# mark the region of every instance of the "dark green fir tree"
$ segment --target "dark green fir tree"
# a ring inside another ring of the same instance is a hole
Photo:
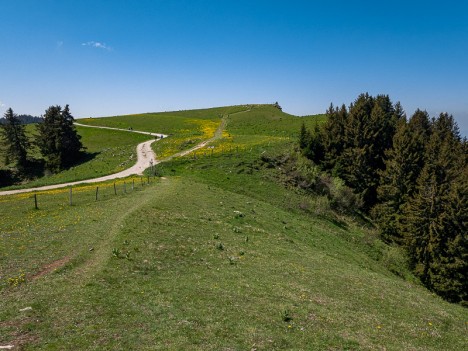
[[[372,213],[378,224],[382,238],[387,242],[393,242],[399,244],[403,244],[403,240],[398,229],[398,221],[401,216],[403,207],[407,201],[414,193],[416,186],[416,182],[424,165],[425,146],[428,141],[430,130],[430,121],[427,112],[418,110],[413,115],[407,123],[404,119],[399,118],[396,132],[393,138],[392,147],[386,151],[385,167],[380,176],[380,184],[377,190],[378,204],[373,208]]]
[[[74,118],[70,113],[68,105],[63,109],[59,106],[52,106],[47,109],[44,116],[44,122],[36,126],[39,133],[37,137],[36,142],[45,160],[47,168],[54,172],[59,171],[74,163],[83,147],[80,140],[81,138],[77,133],[73,124]]]
[[[6,163],[13,163],[21,171],[26,167],[27,161],[27,152],[29,145],[29,141],[25,133],[25,128],[18,117],[14,114],[12,109],[10,107],[4,115],[4,123],[0,127],[0,135],[2,138],[2,142],[5,148],[6,154]]]
[[[428,288],[450,301],[467,303],[467,229],[466,214],[468,210],[467,205],[467,177],[465,148],[459,134],[458,129],[453,117],[444,113],[432,122],[432,133],[426,148],[425,157],[425,163],[417,182],[417,186],[414,196],[406,203],[400,223],[400,230],[404,236],[406,245],[414,272]]]

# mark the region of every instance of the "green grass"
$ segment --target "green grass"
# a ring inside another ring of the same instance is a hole
[[[49,263],[67,257],[68,263],[56,271],[14,287],[4,287],[0,304],[1,344],[25,341],[24,349],[71,350],[75,349],[204,350],[235,349],[334,349],[375,350],[385,348],[399,350],[458,350],[463,348],[466,334],[466,309],[443,302],[416,284],[405,281],[393,275],[369,255],[363,244],[364,232],[352,223],[345,229],[324,220],[293,212],[268,202],[183,177],[171,177],[141,191],[108,199],[98,203],[92,201],[71,207],[65,204],[38,211],[31,210],[29,205],[15,209],[15,213],[26,215],[21,230],[15,224],[3,223],[1,241],[9,243],[2,253],[1,267],[10,267],[8,277],[25,272],[29,277]],[[130,254],[129,259],[113,257],[113,249]],[[2,218],[10,211],[2,204]],[[22,308],[32,306],[32,311],[18,312]],[[293,318],[285,322],[285,314]]]
[[[288,138],[293,138],[298,137],[302,123],[305,123],[308,128],[312,128],[317,123],[321,123],[325,121],[325,115],[316,115],[304,117],[298,117],[285,113],[270,105],[262,105],[253,107],[249,112],[235,115],[231,118],[228,125],[228,132],[233,135],[264,136]]]
[[[112,183],[102,185],[102,198],[95,202],[93,186],[76,189],[73,206],[69,206],[67,189],[39,195],[39,210],[34,210],[30,194],[0,198],[0,345],[14,344],[25,350],[253,350],[461,350],[466,346],[468,314],[466,309],[443,301],[409,278],[403,279],[391,273],[392,264],[399,263],[399,253],[379,241],[374,230],[361,220],[337,215],[325,206],[327,202],[286,188],[277,181],[277,170],[265,166],[260,160],[262,155],[274,155],[291,146],[295,137],[281,135],[281,120],[260,108],[228,117],[228,132],[218,145],[231,145],[231,152],[199,153],[196,159],[188,155],[157,166],[164,178],[147,186],[138,185],[134,191],[123,192],[121,182],[115,197]],[[15,287],[8,285],[8,278],[19,277],[24,271],[27,280]],[[56,270],[32,279],[54,262],[62,263]],[[302,124],[291,117],[289,124]],[[19,312],[29,305],[33,310]]]
[[[100,118],[92,118],[82,119],[78,122],[86,124],[126,129],[131,128],[137,130],[167,134],[171,137],[164,139],[152,146],[158,158],[166,158],[176,153],[187,149],[204,140],[211,138],[221,122],[222,117],[250,109],[251,105],[240,106],[222,107],[216,108],[195,110],[140,114]]]
[[[103,126],[126,129],[131,127],[135,130],[151,132],[157,132],[165,134],[171,134],[186,129],[192,129],[194,125],[192,120],[218,120],[224,115],[242,111],[248,109],[248,105],[222,107],[206,109],[181,111],[150,113],[139,114],[118,116],[99,118],[88,118],[77,120],[81,123],[91,125]]]

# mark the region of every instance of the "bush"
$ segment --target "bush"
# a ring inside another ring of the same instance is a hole
[[[330,195],[330,204],[331,208],[337,211],[345,213],[353,213],[362,208],[363,202],[361,198],[353,192],[351,188],[347,187],[341,179],[334,177],[330,185],[329,189]]]
[[[398,276],[403,277],[401,278],[406,278],[410,276],[407,256],[406,256],[404,251],[400,248],[395,246],[389,246],[384,252],[382,258],[382,262],[385,267],[391,272]]]
[[[344,183],[340,178],[332,176],[324,172],[315,163],[304,156],[297,150],[293,150],[288,153],[277,156],[261,155],[261,161],[266,168],[276,168],[280,173],[280,179],[283,184],[287,186],[292,187],[310,194],[318,195],[316,202],[316,214],[322,215],[331,209],[337,212],[350,214],[356,212],[362,208],[363,202],[361,198],[357,195],[348,187]]]

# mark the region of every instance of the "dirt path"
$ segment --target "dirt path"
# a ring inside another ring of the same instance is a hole
[[[76,122],[73,123],[76,125],[82,127],[95,128],[102,129],[115,130],[120,131],[131,132],[141,134],[148,135],[160,138],[165,138],[168,136],[163,134],[150,132],[141,131],[130,129],[125,129],[110,127],[101,126],[97,126],[87,125]]]
[[[204,147],[208,144],[221,138],[222,138],[222,136],[223,130],[227,127],[228,121],[228,116],[244,113],[251,111],[251,109],[233,113],[229,115],[225,115],[223,116],[220,124],[215,132],[213,137],[198,144],[192,148],[187,150],[182,151],[166,158],[157,163],[170,160],[177,157],[181,157],[184,156]]]
[[[204,147],[208,144],[222,137],[222,132],[226,126],[227,124],[227,116],[223,116],[223,117],[220,124],[215,132],[213,137],[202,142],[191,148],[187,150],[182,151],[166,158],[158,162],[158,163],[164,161],[168,161],[174,158],[184,156]]]
[[[109,175],[91,179],[59,184],[23,189],[3,191],[0,191],[0,195],[10,195],[35,191],[39,191],[56,189],[81,184],[96,183],[115,179],[127,177],[134,174],[142,174],[145,169],[150,167],[151,163],[156,164],[160,162],[156,160],[156,157],[150,145],[158,139],[152,139],[137,145],[137,161],[135,165],[123,171]],[[106,129],[110,129],[143,134],[149,135],[160,138],[168,137],[163,134],[138,131],[106,127],[102,127],[86,126],[87,127]],[[85,126],[81,124],[75,123],[80,126]]]

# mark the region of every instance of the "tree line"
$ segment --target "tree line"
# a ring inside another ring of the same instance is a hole
[[[24,174],[31,165],[32,161],[28,157],[28,152],[33,148],[37,148],[42,156],[46,168],[52,172],[57,172],[73,164],[84,148],[80,140],[81,138],[77,133],[74,124],[74,117],[71,115],[68,104],[63,108],[56,106],[51,106],[46,110],[41,123],[36,125],[36,134],[33,135],[32,141],[28,137],[25,130],[25,125],[10,107],[4,115],[3,122],[0,126],[0,139],[5,151],[5,164],[9,164],[16,168],[20,174]]]
[[[23,115],[17,115],[17,117],[23,125],[24,124],[28,124],[41,123],[43,122],[43,118],[26,114],[21,114]],[[6,119],[3,117],[1,118],[0,119],[0,124],[2,124],[6,123]]]
[[[453,116],[443,112],[437,117],[430,118],[427,112],[418,109],[408,118],[399,103],[393,103],[387,95],[370,96],[362,93],[350,106],[330,107],[327,111],[327,120],[324,125],[309,130],[302,125],[299,142],[302,153],[325,171],[343,180],[362,200],[362,211],[369,215],[379,228],[381,238],[388,243],[402,246],[407,252],[411,269],[424,285],[447,300],[468,306],[468,233],[467,229],[468,209],[468,144],[466,138],[462,138]]]

